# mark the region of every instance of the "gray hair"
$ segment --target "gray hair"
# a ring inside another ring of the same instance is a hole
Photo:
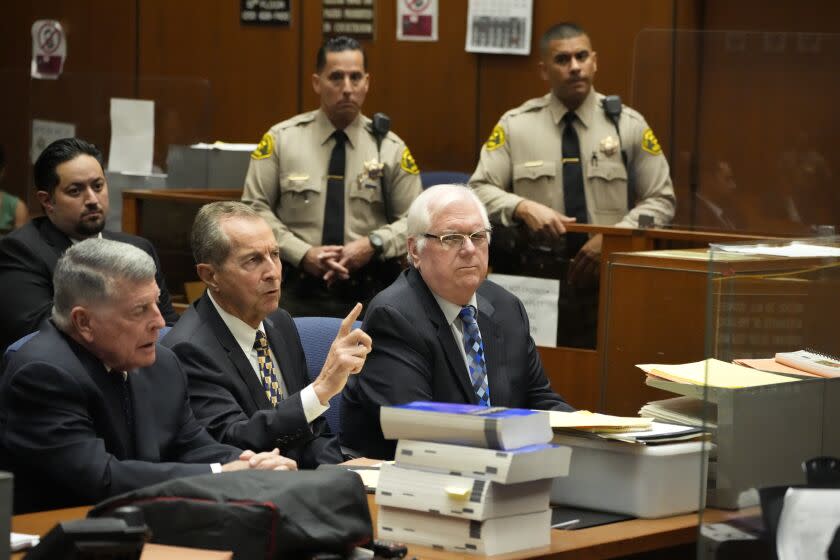
[[[115,284],[121,280],[132,282],[140,282],[155,278],[156,266],[152,257],[144,251],[130,244],[96,237],[84,240],[70,247],[58,261],[53,276],[54,293],[52,317],[59,329],[66,332],[70,329],[72,309],[79,305],[90,305],[96,302],[109,302],[119,296],[115,291]]]
[[[422,252],[427,240],[425,236],[433,220],[439,212],[451,203],[460,200],[470,200],[474,202],[481,215],[485,228],[490,230],[491,226],[485,206],[471,188],[463,184],[442,184],[433,186],[425,190],[412,202],[407,214],[407,237],[414,239],[417,252]],[[408,256],[409,263],[414,264],[410,252]]]
[[[228,218],[239,217],[251,219],[262,219],[259,213],[244,203],[237,201],[217,201],[203,205],[196,216],[191,231],[191,247],[194,259],[196,264],[205,263],[220,266],[228,257],[230,250],[230,239],[221,227],[221,221]]]

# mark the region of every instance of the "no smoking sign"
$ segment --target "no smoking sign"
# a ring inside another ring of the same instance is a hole
[[[57,79],[61,73],[67,53],[66,37],[60,23],[55,20],[37,20],[32,27],[32,40],[33,52],[31,66],[31,77],[38,79]]]

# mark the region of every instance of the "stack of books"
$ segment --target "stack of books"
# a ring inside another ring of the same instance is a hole
[[[549,546],[551,515],[549,499],[553,477],[569,475],[570,447],[549,444],[553,434],[545,412],[443,403],[415,402],[406,405],[382,408],[380,420],[385,438],[399,439],[394,465],[382,464],[376,492],[376,502],[379,506],[377,521],[379,538],[465,553],[492,555]]]

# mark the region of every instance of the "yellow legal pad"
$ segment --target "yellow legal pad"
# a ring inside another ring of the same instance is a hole
[[[581,410],[573,412],[548,411],[550,418],[550,424],[553,429],[574,429],[590,431],[628,431],[632,430],[639,431],[651,428],[652,418],[636,417],[624,417],[608,415]]]
[[[714,359],[708,359],[702,361],[684,364],[642,364],[636,365],[649,375],[675,382],[720,388],[740,388],[761,386],[798,381],[798,379],[761,371],[743,366]]]

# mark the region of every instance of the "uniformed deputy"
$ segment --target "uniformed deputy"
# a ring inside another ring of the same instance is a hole
[[[667,162],[653,132],[639,113],[625,106],[618,117],[618,130],[601,105],[603,97],[591,86],[597,69],[597,57],[584,30],[573,23],[561,23],[550,28],[541,39],[540,75],[552,86],[550,92],[504,114],[482,149],[479,164],[469,183],[487,207],[491,220],[506,226],[522,221],[531,230],[556,240],[566,232],[564,224],[574,221],[602,225],[636,227],[640,213],[651,216],[657,225],[668,224],[674,215],[675,199]],[[569,281],[576,275],[590,277],[597,273],[601,244],[601,234],[584,240],[569,269]],[[634,188],[636,201],[634,208],[628,208],[628,180]],[[574,182],[580,191],[575,200]],[[626,167],[622,158],[622,150],[626,152]]]
[[[375,133],[369,119],[360,113],[369,85],[364,52],[356,39],[337,37],[328,40],[318,51],[315,75],[311,76],[314,90],[320,97],[320,108],[274,125],[264,136],[252,156],[242,198],[267,220],[277,237],[285,263],[282,305],[293,314],[345,316],[355,302],[370,299],[378,286],[387,286],[400,270],[395,261],[406,253],[405,212],[421,190],[418,167],[405,144],[394,132]]]

